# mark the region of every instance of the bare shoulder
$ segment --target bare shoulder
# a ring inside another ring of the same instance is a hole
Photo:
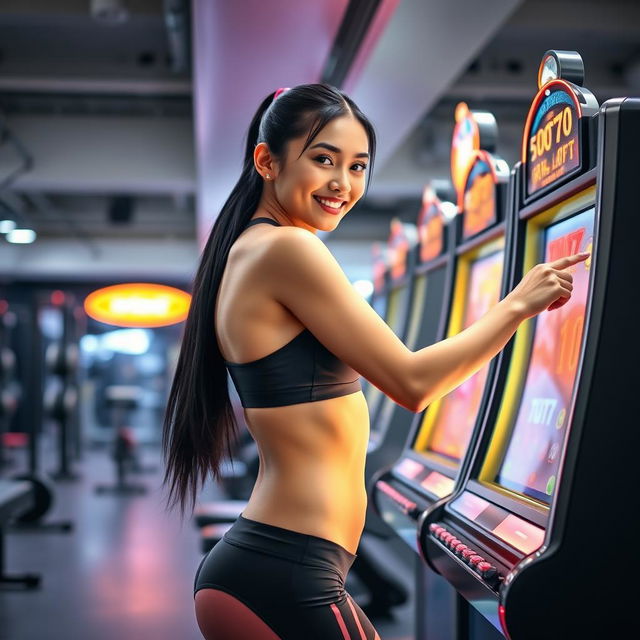
[[[265,244],[264,260],[261,260],[261,277],[272,298],[294,315],[326,348],[404,406],[412,406],[413,400],[406,381],[411,353],[393,332],[355,289],[329,249],[319,237],[303,229],[290,227],[274,230]]]
[[[229,258],[236,274],[242,276],[243,281],[251,282],[263,296],[287,307],[286,299],[291,296],[305,296],[312,291],[324,286],[335,291],[338,279],[344,290],[353,293],[348,279],[324,242],[314,234],[302,228],[291,226],[284,226],[277,228],[271,228],[251,237],[244,238],[235,244]]]
[[[340,275],[346,283],[349,283],[338,263],[324,242],[314,234],[302,228],[289,226],[275,230],[269,237],[265,243],[263,256],[264,265],[272,276],[286,275],[290,279],[290,283],[294,283],[300,279],[333,278]]]
[[[293,251],[299,246],[313,246],[326,247],[326,245],[314,234],[302,228],[293,226],[283,226],[274,230],[275,232],[269,234],[269,244],[277,246],[280,249],[288,248]]]
[[[247,236],[243,235],[233,244],[230,254],[230,258],[242,259],[261,269],[267,263],[273,262],[274,259],[291,257],[304,241],[314,241],[323,244],[315,235],[303,229],[291,226],[273,227],[266,225],[260,225],[267,228]]]

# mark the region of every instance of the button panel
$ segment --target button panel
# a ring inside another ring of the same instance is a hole
[[[402,476],[402,479],[406,479],[426,490],[438,498],[442,498],[448,495],[452,492],[454,484],[454,479],[431,469],[427,466],[409,457],[402,459],[399,463],[394,466],[392,473],[397,476]]]
[[[430,536],[453,553],[457,557],[472,570],[486,581],[492,588],[496,588],[502,578],[496,568],[475,550],[464,543],[455,536],[444,527],[433,522],[429,527]]]
[[[545,536],[545,529],[525,520],[494,504],[468,491],[464,492],[450,503],[450,507],[455,511],[526,555],[530,554],[542,546]]]
[[[386,482],[381,480],[376,483],[376,488],[392,499],[393,502],[406,514],[413,517],[417,514],[417,504],[402,494],[397,490]]]

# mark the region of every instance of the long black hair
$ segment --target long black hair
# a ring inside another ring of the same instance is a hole
[[[263,189],[263,181],[253,164],[254,147],[260,142],[266,142],[273,157],[284,159],[288,142],[308,132],[303,152],[327,123],[340,116],[353,115],[364,127],[369,139],[370,177],[376,142],[373,126],[350,98],[334,87],[323,84],[297,85],[274,98],[275,92],[263,100],[252,120],[248,131],[242,173],[215,222],[203,251],[192,289],[192,300],[184,331],[179,358],[169,396],[163,426],[162,443],[165,465],[163,485],[169,485],[168,505],[170,509],[178,503],[183,518],[188,502],[192,513],[199,487],[203,485],[209,472],[215,481],[220,479],[220,467],[225,455],[232,458],[232,449],[238,434],[238,427],[229,397],[227,372],[215,335],[214,310],[217,294],[230,249],[257,209]]]

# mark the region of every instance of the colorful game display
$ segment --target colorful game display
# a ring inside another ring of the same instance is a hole
[[[441,400],[427,450],[441,455],[455,462],[459,462],[465,452],[472,429],[476,421],[490,366],[487,365]],[[481,317],[494,305],[499,301],[504,258],[504,250],[499,250],[473,261],[469,266],[469,273],[465,297],[466,301],[462,329],[467,328]]]
[[[550,82],[531,123],[528,148],[529,160],[527,171],[527,195],[530,196],[537,192],[580,169],[579,134],[578,124],[579,120],[579,108],[574,94],[562,79]]]
[[[537,318],[531,351],[531,357],[523,393],[513,427],[512,435],[496,479],[497,484],[549,504],[555,488],[560,460],[566,437],[583,332],[588,290],[590,262],[582,262],[573,268],[573,291],[570,301],[559,309],[541,313]],[[582,213],[552,225],[545,230],[545,261],[553,261],[565,256],[591,250],[593,242],[594,207]]]

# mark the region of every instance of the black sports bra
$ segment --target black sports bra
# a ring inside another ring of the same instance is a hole
[[[255,361],[244,363],[225,362],[239,395],[243,408],[272,407],[317,401],[351,394],[361,390],[359,374],[336,357],[306,328],[289,342],[275,351]],[[278,222],[270,218],[255,218],[246,227],[263,222],[279,226]]]

